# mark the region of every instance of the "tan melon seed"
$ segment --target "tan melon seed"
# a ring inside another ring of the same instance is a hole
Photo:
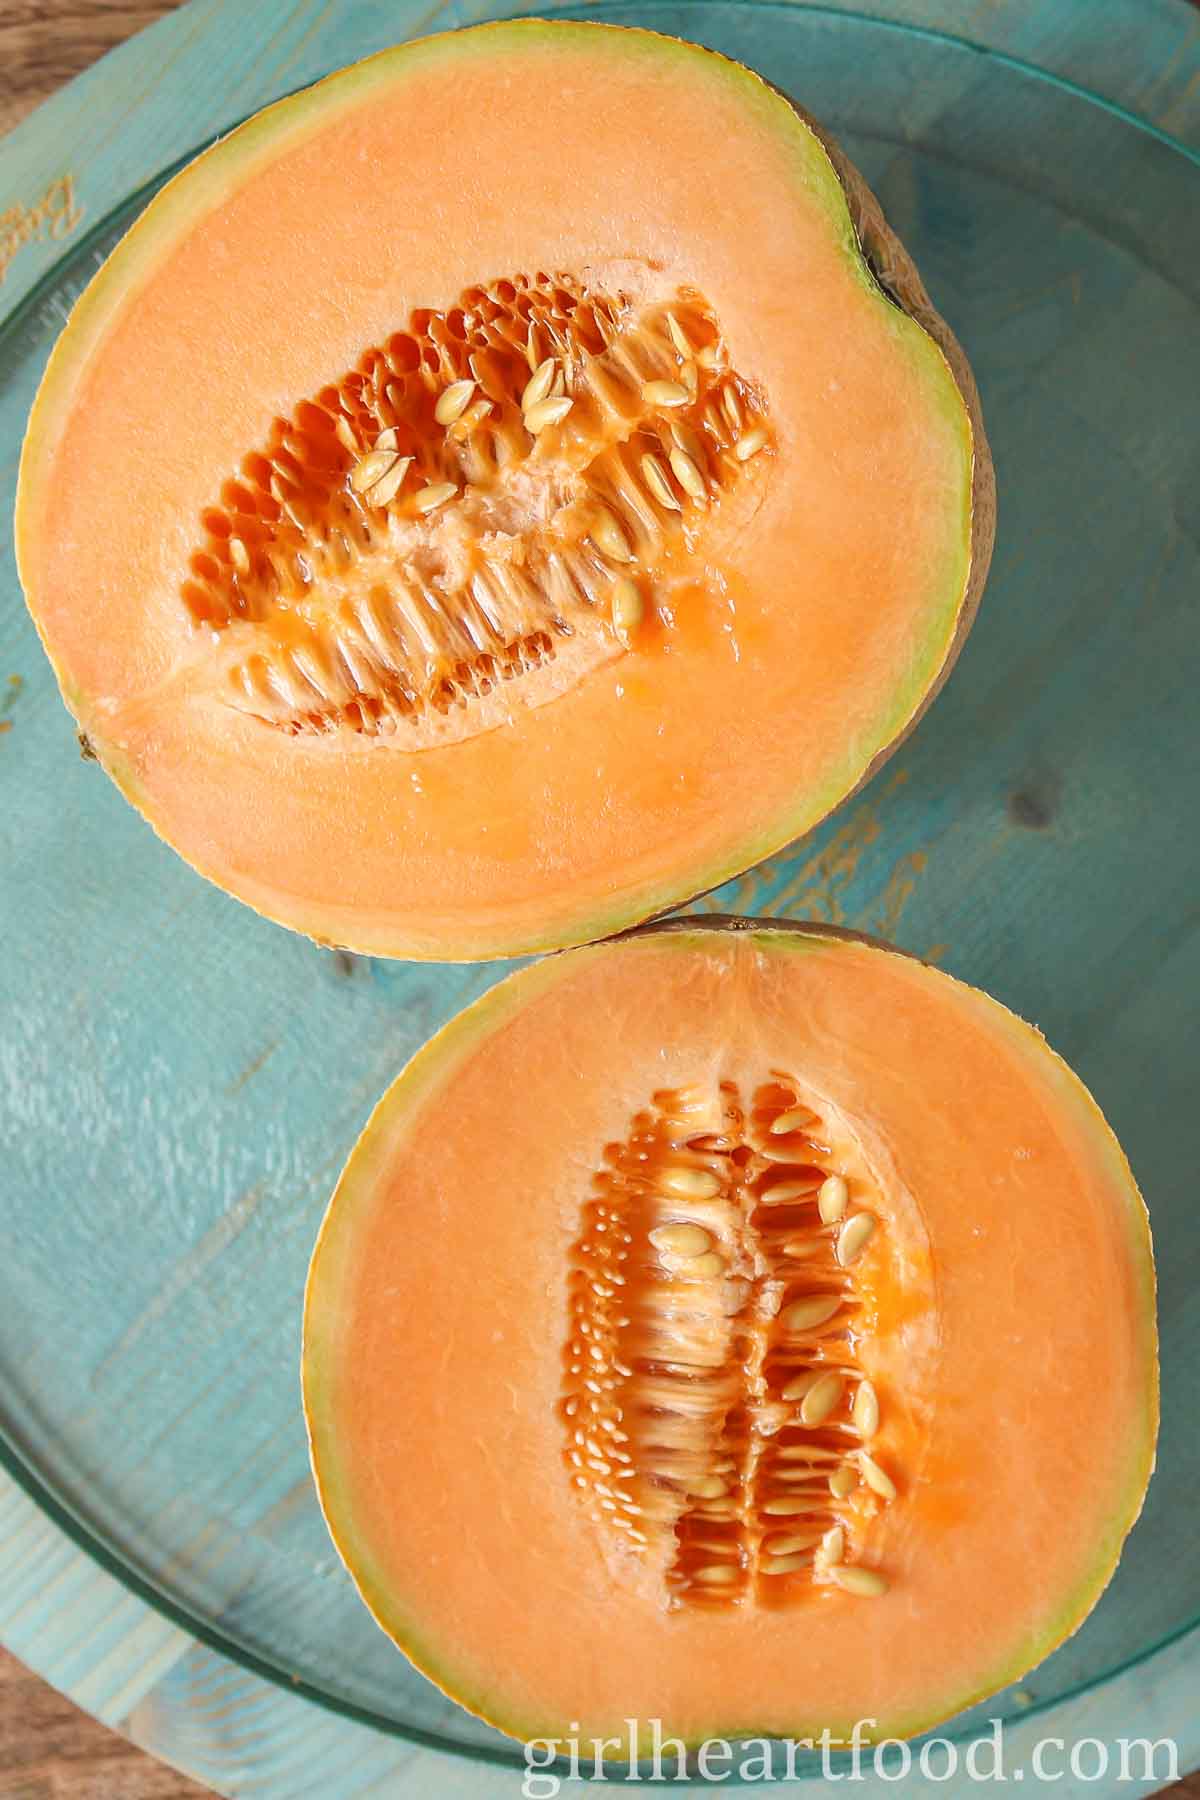
[[[839,1524],[832,1527],[823,1534],[817,1554],[817,1558],[823,1567],[830,1568],[840,1564],[843,1560],[845,1548],[845,1529]]]
[[[749,460],[765,447],[769,435],[764,427],[758,426],[739,438],[734,446],[734,454],[737,461],[743,463]]]
[[[696,1498],[707,1499],[722,1498],[728,1491],[728,1485],[720,1476],[704,1474],[690,1478],[686,1484],[689,1493]]]
[[[536,323],[531,322],[528,331],[525,354],[528,365],[531,371],[536,371],[540,364],[539,347]]]
[[[696,360],[701,367],[707,370],[711,370],[719,365],[719,353],[716,345],[708,345],[697,353]]]
[[[531,407],[524,415],[525,423],[530,432],[537,435],[551,425],[561,422],[570,411],[574,403],[572,398],[564,396],[542,399]]]
[[[845,1499],[858,1484],[858,1478],[854,1469],[849,1465],[843,1465],[832,1472],[829,1478],[829,1490],[836,1499]]]
[[[655,379],[644,383],[641,392],[643,401],[648,405],[659,407],[675,407],[687,404],[689,396],[685,387],[678,382],[661,379]]]
[[[670,453],[669,459],[671,469],[683,489],[696,500],[704,500],[708,496],[704,480],[697,466],[687,454],[676,447]]]
[[[802,1554],[788,1554],[780,1556],[768,1556],[761,1559],[759,1566],[760,1572],[766,1575],[783,1575],[796,1572],[809,1566],[810,1558]]]
[[[765,1537],[762,1543],[762,1551],[769,1555],[789,1555],[799,1551],[813,1548],[821,1541],[822,1533],[787,1533]]]
[[[352,454],[357,456],[359,451],[359,444],[358,439],[349,421],[344,414],[339,413],[335,419],[334,428],[335,434],[339,442]]]
[[[898,1491],[892,1479],[877,1461],[864,1450],[857,1453],[858,1466],[867,1485],[878,1495],[888,1501],[895,1500]]]
[[[821,1377],[820,1370],[809,1370],[788,1380],[781,1390],[781,1400],[790,1401],[801,1400]]]
[[[764,1502],[761,1511],[768,1517],[785,1517],[802,1515],[812,1510],[813,1504],[811,1497],[787,1495],[789,1496],[776,1496]]]
[[[804,1396],[800,1409],[801,1423],[807,1427],[815,1427],[823,1423],[832,1413],[841,1401],[844,1390],[844,1379],[840,1371],[832,1370],[821,1376]]]
[[[555,373],[558,366],[555,357],[547,357],[538,366],[524,387],[521,397],[522,412],[527,410],[548,395],[555,378]]]
[[[722,1184],[719,1178],[708,1169],[684,1166],[664,1169],[657,1175],[655,1184],[660,1191],[679,1198],[690,1199],[710,1199],[716,1197],[721,1191]]]
[[[759,1197],[762,1203],[770,1205],[781,1205],[810,1197],[818,1191],[819,1183],[810,1178],[790,1181],[780,1181],[763,1190]]]
[[[725,1265],[724,1259],[715,1252],[708,1252],[688,1260],[684,1273],[694,1276],[704,1278],[716,1277],[724,1273]]]
[[[373,449],[378,450],[398,450],[398,430],[394,425],[379,433],[374,442]]]
[[[251,560],[246,545],[240,537],[231,537],[229,541],[230,556],[234,567],[238,573],[244,575],[249,573],[251,566]]]
[[[438,423],[444,426],[454,423],[466,409],[471,400],[477,385],[474,379],[466,378],[450,384],[440,395],[435,406],[435,418]]]
[[[699,373],[697,364],[690,360],[683,363],[680,370],[682,380],[688,392],[689,402],[694,402],[698,398],[699,384]]]
[[[813,1122],[813,1114],[805,1107],[792,1107],[779,1114],[772,1122],[769,1128],[771,1135],[786,1135],[804,1129]]]
[[[564,367],[560,365],[556,372],[550,392],[552,396],[557,397],[563,395],[566,391],[566,373]]]
[[[613,513],[606,508],[600,507],[596,512],[589,526],[589,534],[593,542],[600,551],[612,560],[623,562],[631,560],[632,552],[624,529]]]
[[[416,511],[421,514],[426,514],[439,507],[455,495],[458,491],[454,483],[429,484],[417,493],[415,500]]]
[[[641,468],[646,484],[652,495],[662,505],[672,510],[681,511],[680,503],[671,488],[664,467],[657,457],[648,454],[641,457]]]
[[[613,585],[610,598],[610,613],[614,630],[621,641],[627,645],[642,619],[644,608],[641,594],[635,582],[629,576],[621,576]]]
[[[778,1452],[780,1461],[798,1461],[814,1464],[821,1462],[841,1462],[844,1453],[840,1450],[802,1443],[781,1446]]]
[[[701,1566],[694,1573],[693,1579],[698,1583],[711,1586],[732,1585],[738,1580],[740,1572],[738,1566],[731,1564],[714,1564]]]
[[[840,1565],[831,1569],[830,1573],[835,1583],[849,1593],[864,1597],[879,1597],[889,1592],[889,1585],[886,1579],[877,1571],[857,1565]]]
[[[781,1247],[781,1253],[790,1259],[797,1260],[810,1258],[815,1255],[822,1246],[820,1239],[811,1236],[803,1237],[798,1236],[786,1240]]]
[[[862,1211],[847,1219],[842,1226],[838,1234],[836,1250],[837,1262],[846,1268],[859,1256],[874,1233],[877,1221],[874,1215],[868,1211]]]
[[[668,312],[666,316],[667,327],[673,345],[680,357],[689,358],[693,353],[693,348],[684,330],[673,312]]]
[[[684,420],[673,420],[670,425],[671,434],[675,444],[697,463],[699,468],[704,464],[704,450],[698,435]]]
[[[357,493],[363,493],[386,473],[393,466],[397,459],[395,451],[385,449],[369,452],[358,461],[350,475],[351,486]]]
[[[813,1496],[824,1495],[827,1490],[824,1472],[811,1465],[790,1464],[777,1467],[773,1472],[773,1479],[785,1484],[789,1492],[800,1490]]]
[[[859,1384],[852,1408],[852,1420],[856,1429],[864,1439],[872,1438],[879,1429],[880,1411],[876,1390],[870,1381],[862,1380]]]
[[[402,485],[413,459],[409,457],[397,459],[386,473],[368,489],[365,498],[372,507],[386,506],[396,495]]]
[[[841,1307],[841,1296],[836,1294],[815,1294],[792,1302],[784,1307],[780,1315],[780,1321],[785,1330],[798,1332],[814,1328],[828,1321]]]
[[[721,399],[722,407],[731,429],[736,434],[740,432],[742,423],[742,414],[739,400],[736,390],[731,386],[727,386],[722,391]]]
[[[474,401],[451,429],[454,436],[460,439],[468,437],[479,424],[493,412],[493,403],[484,397]]]
[[[701,1227],[693,1224],[680,1223],[659,1227],[649,1232],[649,1241],[657,1248],[685,1258],[694,1257],[710,1249],[713,1243],[711,1235]]]
[[[831,1175],[822,1184],[818,1193],[818,1209],[821,1220],[825,1223],[833,1223],[839,1221],[844,1215],[848,1201],[848,1185],[841,1175]]]

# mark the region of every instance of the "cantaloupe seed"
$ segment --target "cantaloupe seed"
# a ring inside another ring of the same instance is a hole
[[[528,412],[530,408],[548,395],[560,366],[554,357],[547,357],[538,366],[523,389],[521,397],[521,405],[524,412]]]
[[[772,1077],[744,1101],[733,1082],[705,1095],[697,1089],[663,1091],[633,1117],[625,1141],[607,1146],[572,1254],[560,1414],[572,1487],[596,1519],[627,1533],[635,1521],[645,1546],[662,1545],[667,1605],[785,1605],[842,1555],[847,1536],[862,1531],[870,1511],[846,1505],[862,1481],[879,1501],[897,1497],[896,1483],[877,1461],[861,1462],[863,1408],[878,1402],[861,1368],[855,1274],[836,1259],[837,1237],[825,1229],[813,1202],[833,1180],[849,1191],[846,1177],[827,1168],[837,1136],[783,1077]],[[737,1578],[714,1584],[699,1574],[724,1549]],[[881,1192],[871,1170],[855,1161],[854,1186],[867,1197]],[[799,1242],[812,1253],[798,1260],[786,1252]],[[797,1521],[790,1532],[770,1526],[779,1519]],[[621,1482],[610,1486],[609,1470],[620,1465]]]
[[[418,513],[426,514],[440,507],[457,494],[458,490],[453,482],[428,485],[417,494],[415,502]]]
[[[852,1420],[855,1428],[864,1440],[874,1437],[879,1428],[880,1412],[878,1400],[875,1389],[870,1381],[863,1379],[858,1387],[852,1409]]]
[[[412,462],[412,457],[396,457],[389,469],[367,489],[366,498],[369,505],[374,508],[386,507],[395,497],[402,486]]]
[[[595,512],[588,532],[592,541],[601,552],[612,560],[624,563],[632,559],[632,550],[626,533],[610,510],[600,506]]]
[[[845,1551],[845,1526],[839,1522],[823,1534],[817,1553],[817,1561],[824,1570],[842,1563]]]
[[[739,463],[745,463],[765,447],[768,441],[768,434],[762,426],[755,428],[738,438],[734,447],[734,455]]]
[[[821,1424],[835,1411],[843,1396],[845,1384],[841,1371],[831,1371],[818,1378],[804,1395],[800,1409],[800,1418],[803,1425],[813,1427]]]
[[[445,426],[453,423],[464,413],[471,400],[476,388],[475,379],[465,378],[451,384],[443,390],[435,405],[435,420]]]
[[[696,527],[743,484],[769,481],[772,462],[748,472],[745,443],[770,442],[765,398],[732,367],[712,308],[691,291],[673,300],[636,300],[562,275],[525,277],[468,290],[445,312],[417,311],[405,330],[365,350],[357,367],[274,421],[266,445],[249,451],[201,519],[205,535],[181,575],[180,592],[224,702],[289,735],[356,736],[424,746],[467,738],[521,707],[551,700],[612,656],[646,648],[613,620],[604,570],[614,561],[627,565],[644,603],[706,566]],[[600,509],[614,521],[604,544],[591,527]],[[676,629],[672,607],[659,608],[665,633]],[[746,428],[730,426],[731,406]]]
[[[662,407],[673,408],[686,405],[689,397],[686,387],[675,381],[667,379],[654,379],[643,384],[641,391],[642,399],[647,406],[653,408]]]
[[[678,499],[672,489],[662,462],[656,457],[650,454],[646,454],[641,457],[641,469],[645,483],[651,494],[661,505],[675,511],[681,510]]]
[[[687,335],[674,312],[668,311],[666,318],[667,327],[672,343],[682,359],[690,359],[693,354],[693,348]]]
[[[823,1223],[836,1223],[843,1217],[848,1203],[848,1185],[841,1175],[831,1175],[821,1186],[818,1196],[818,1204],[820,1217]]]
[[[861,1253],[874,1234],[876,1223],[875,1216],[868,1211],[860,1211],[844,1221],[838,1234],[836,1252],[838,1263],[844,1267],[849,1266]]]
[[[649,1233],[649,1240],[658,1248],[686,1258],[694,1257],[710,1249],[714,1243],[710,1233],[702,1227],[690,1224],[673,1224],[656,1228]]]
[[[546,398],[529,407],[524,414],[525,425],[535,437],[551,426],[560,423],[572,409],[574,402],[572,398],[564,395]]]
[[[853,1595],[864,1597],[879,1597],[889,1592],[889,1584],[885,1576],[876,1570],[857,1565],[838,1564],[830,1569],[830,1575],[837,1585]]]
[[[897,1488],[891,1478],[878,1462],[867,1451],[860,1451],[856,1459],[863,1478],[867,1485],[875,1493],[889,1502],[897,1497]]]
[[[695,499],[701,501],[707,498],[706,485],[698,467],[691,457],[677,447],[670,451],[669,458],[670,467],[681,487]]]

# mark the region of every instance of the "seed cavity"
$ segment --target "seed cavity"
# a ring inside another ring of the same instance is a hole
[[[827,1166],[835,1138],[789,1077],[773,1076],[745,1095],[732,1083],[659,1092],[631,1119],[626,1137],[603,1150],[571,1257],[560,1413],[566,1475],[582,1507],[636,1553],[657,1549],[669,1608],[789,1605],[844,1563],[861,1568],[863,1533],[882,1507],[898,1500],[896,1483],[876,1457],[866,1455],[860,1420],[871,1388],[857,1362],[861,1304],[856,1273],[837,1257],[838,1236],[821,1217],[818,1199],[833,1178],[849,1191],[846,1175]],[[887,1249],[877,1182],[855,1161],[851,1174]],[[813,1246],[809,1257],[787,1254],[799,1242]]]
[[[186,614],[197,630],[194,652],[221,702],[288,736],[429,747],[468,737],[510,718],[514,707],[547,704],[628,646],[612,625],[608,573],[614,562],[633,576],[646,608],[675,630],[671,590],[683,577],[682,547],[705,569],[698,529],[744,490],[748,505],[772,471],[745,470],[738,446],[756,430],[773,440],[765,398],[734,368],[713,309],[692,289],[646,299],[556,272],[469,287],[446,311],[415,311],[404,329],[364,350],[357,366],[294,405],[219,483],[178,586]],[[740,409],[742,427],[730,424],[729,392]]]

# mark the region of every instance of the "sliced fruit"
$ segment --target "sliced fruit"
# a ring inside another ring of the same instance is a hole
[[[332,1536],[373,1615],[422,1670],[462,1703],[515,1736],[618,1736],[631,1715],[680,1737],[845,1734],[862,1719],[881,1737],[913,1734],[1017,1678],[1080,1624],[1110,1577],[1149,1480],[1158,1420],[1154,1284],[1147,1216],[1125,1158],[1089,1093],[1035,1031],[982,994],[902,954],[819,927],[682,921],[540,963],[499,984],[422,1049],[378,1106],[343,1175],[316,1245],[307,1294],[303,1376],[315,1478]],[[870,1218],[854,1256],[844,1254],[854,1222]]]
[[[467,959],[574,943],[648,916],[775,851],[839,803],[912,725],[947,670],[971,620],[990,556],[994,492],[974,387],[962,355],[854,170],[780,95],[739,65],[668,38],[588,24],[517,22],[442,35],[381,54],[267,110],[200,157],[151,204],[73,311],[37,398],[23,457],[16,527],[22,582],[69,705],[97,757],[162,835],[199,869],[252,906],[317,938],[381,954]]]

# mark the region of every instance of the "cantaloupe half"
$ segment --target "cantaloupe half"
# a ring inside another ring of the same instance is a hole
[[[472,1710],[518,1737],[625,1737],[628,1717],[688,1740],[760,1734],[910,1735],[1014,1680],[1078,1626],[1110,1577],[1151,1475],[1157,1420],[1154,1278],[1147,1216],[1126,1160],[1094,1101],[1038,1033],[983,994],[888,948],[818,927],[684,920],[542,962],[494,988],[418,1053],[378,1106],[342,1177],[318,1240],[308,1286],[302,1374],[316,1481],[334,1541],[377,1620],[424,1672]]]
[[[128,797],[192,864],[252,907],[317,938],[375,954],[481,958],[579,942],[647,917],[751,864],[804,832],[861,782],[913,723],[953,661],[982,589],[994,527],[991,469],[967,364],[857,176],[832,145],[759,76],[699,48],[647,33],[585,24],[522,22],[454,32],[387,51],[265,111],[196,160],[152,203],[77,304],[43,380],[22,460],[16,542],[27,599],[80,730]]]

